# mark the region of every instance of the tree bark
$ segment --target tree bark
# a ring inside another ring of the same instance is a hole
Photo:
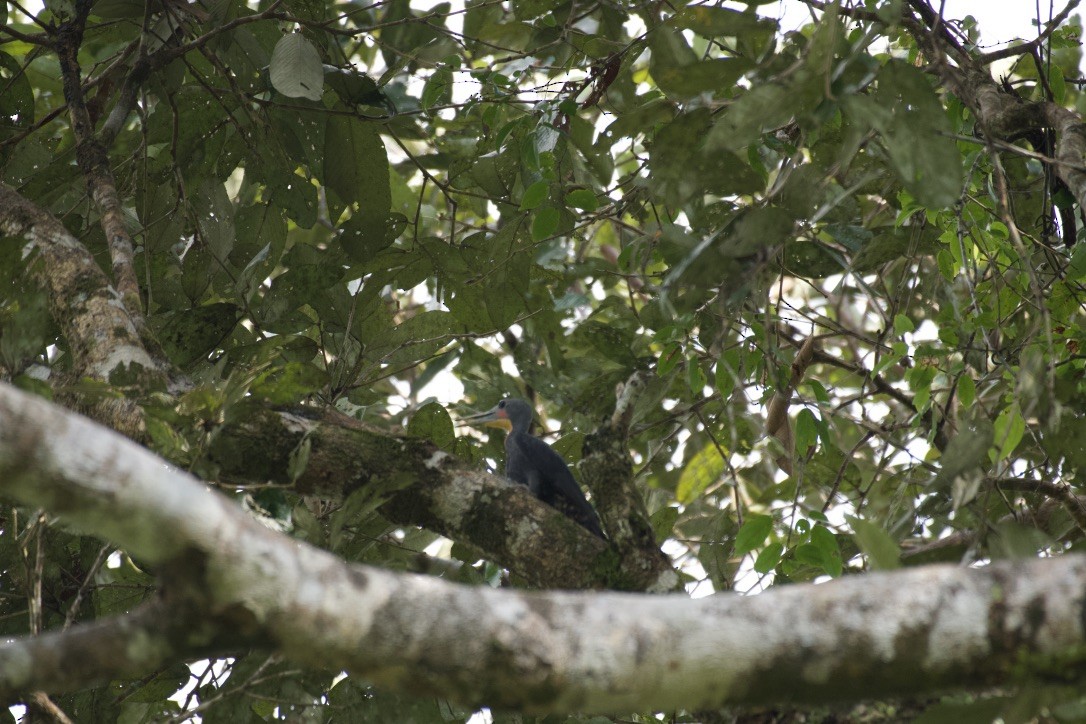
[[[202,627],[200,636],[166,640],[154,663],[228,653],[240,645],[274,649],[302,664],[351,670],[384,687],[446,697],[459,702],[535,713],[689,709],[727,705],[860,699],[1041,679],[1080,680],[1086,672],[1086,558],[1077,555],[995,564],[980,569],[934,566],[845,578],[825,584],[784,586],[756,596],[724,594],[703,599],[614,593],[529,592],[460,586],[427,577],[346,564],[337,557],[266,528],[232,502],[128,440],[46,402],[5,386],[0,388],[0,491],[24,504],[43,507],[84,530],[110,540],[159,571]],[[109,620],[0,644],[0,692],[9,699],[21,690],[71,688],[137,668],[129,658],[59,679],[42,674],[52,666],[44,657],[101,628],[122,625]]]

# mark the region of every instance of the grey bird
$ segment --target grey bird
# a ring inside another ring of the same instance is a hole
[[[463,418],[466,424],[499,427],[508,431],[505,441],[506,461],[505,475],[513,481],[526,486],[535,497],[561,512],[598,537],[604,538],[596,512],[586,499],[582,490],[572,475],[565,460],[545,442],[531,434],[534,414],[532,406],[523,399],[509,398],[501,401],[489,411]]]

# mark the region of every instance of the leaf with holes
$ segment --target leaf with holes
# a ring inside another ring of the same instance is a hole
[[[289,34],[280,39],[273,50],[269,66],[269,77],[272,85],[277,91],[290,98],[304,98],[318,102],[322,97],[324,81],[324,72],[320,57],[315,47],[300,34]]]

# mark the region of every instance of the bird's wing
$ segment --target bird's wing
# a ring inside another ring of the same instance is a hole
[[[514,435],[515,450],[507,451],[511,455],[507,465],[514,464],[524,473],[524,479],[517,481],[530,484],[527,476],[533,472],[538,473],[539,478],[537,484],[540,489],[531,491],[540,497],[549,492],[584,499],[584,494],[570,472],[564,459],[548,445],[540,439],[528,434]]]
[[[507,475],[515,481],[527,485],[536,497],[572,518],[597,535],[602,536],[596,513],[585,497],[581,488],[574,478],[562,457],[541,440],[529,434],[514,435],[512,443],[507,449]]]

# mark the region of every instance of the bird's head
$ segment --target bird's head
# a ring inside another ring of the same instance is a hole
[[[515,430],[528,432],[531,426],[533,417],[533,409],[527,401],[516,398],[508,398],[501,401],[493,408],[485,412],[461,418],[464,424],[501,428],[507,431]]]

